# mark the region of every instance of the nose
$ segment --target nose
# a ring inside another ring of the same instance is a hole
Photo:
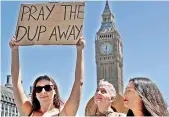
[[[46,93],[45,89],[43,87],[41,93]]]
[[[101,92],[99,91],[95,93],[97,94],[95,95],[101,95]]]

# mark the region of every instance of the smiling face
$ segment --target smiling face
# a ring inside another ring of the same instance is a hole
[[[36,92],[36,96],[40,103],[54,102],[53,101],[54,95],[56,94],[54,89],[53,86],[52,82],[51,82],[47,80],[41,80],[37,82],[35,90]]]
[[[135,85],[134,85],[133,81],[130,81],[128,85],[125,90],[124,95],[124,106],[127,108],[132,109],[136,109],[139,110],[137,109],[141,110],[142,106],[142,102],[141,98],[138,93],[135,89]]]

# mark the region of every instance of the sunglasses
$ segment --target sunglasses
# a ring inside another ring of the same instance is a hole
[[[40,93],[42,90],[44,88],[46,92],[50,92],[53,88],[53,85],[47,85],[43,86],[39,86],[35,87],[35,91],[36,93]]]

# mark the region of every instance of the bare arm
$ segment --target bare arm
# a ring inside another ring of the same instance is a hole
[[[31,111],[31,109],[32,107],[30,102],[26,96],[23,89],[21,82],[21,77],[19,67],[20,69],[19,64],[19,50],[14,37],[13,38],[10,42],[9,44],[10,44],[12,55],[11,73],[12,77],[12,81],[13,89],[14,99],[18,109],[21,116],[25,116],[29,114]]]
[[[84,42],[83,38],[80,38],[80,39],[77,45],[77,59],[76,64],[75,79],[72,90],[70,96],[63,109],[61,113],[59,114],[62,116],[75,116],[79,107],[81,98],[82,88],[84,76],[84,61],[83,50],[85,42]]]

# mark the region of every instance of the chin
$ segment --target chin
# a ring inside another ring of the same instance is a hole
[[[45,98],[41,98],[41,101],[47,101],[51,100],[47,97]]]
[[[96,105],[100,104],[101,100],[94,100],[95,104],[98,104]]]
[[[129,108],[127,102],[124,102],[124,107]]]
[[[99,101],[94,100],[94,104],[96,104],[97,106],[98,102]]]

